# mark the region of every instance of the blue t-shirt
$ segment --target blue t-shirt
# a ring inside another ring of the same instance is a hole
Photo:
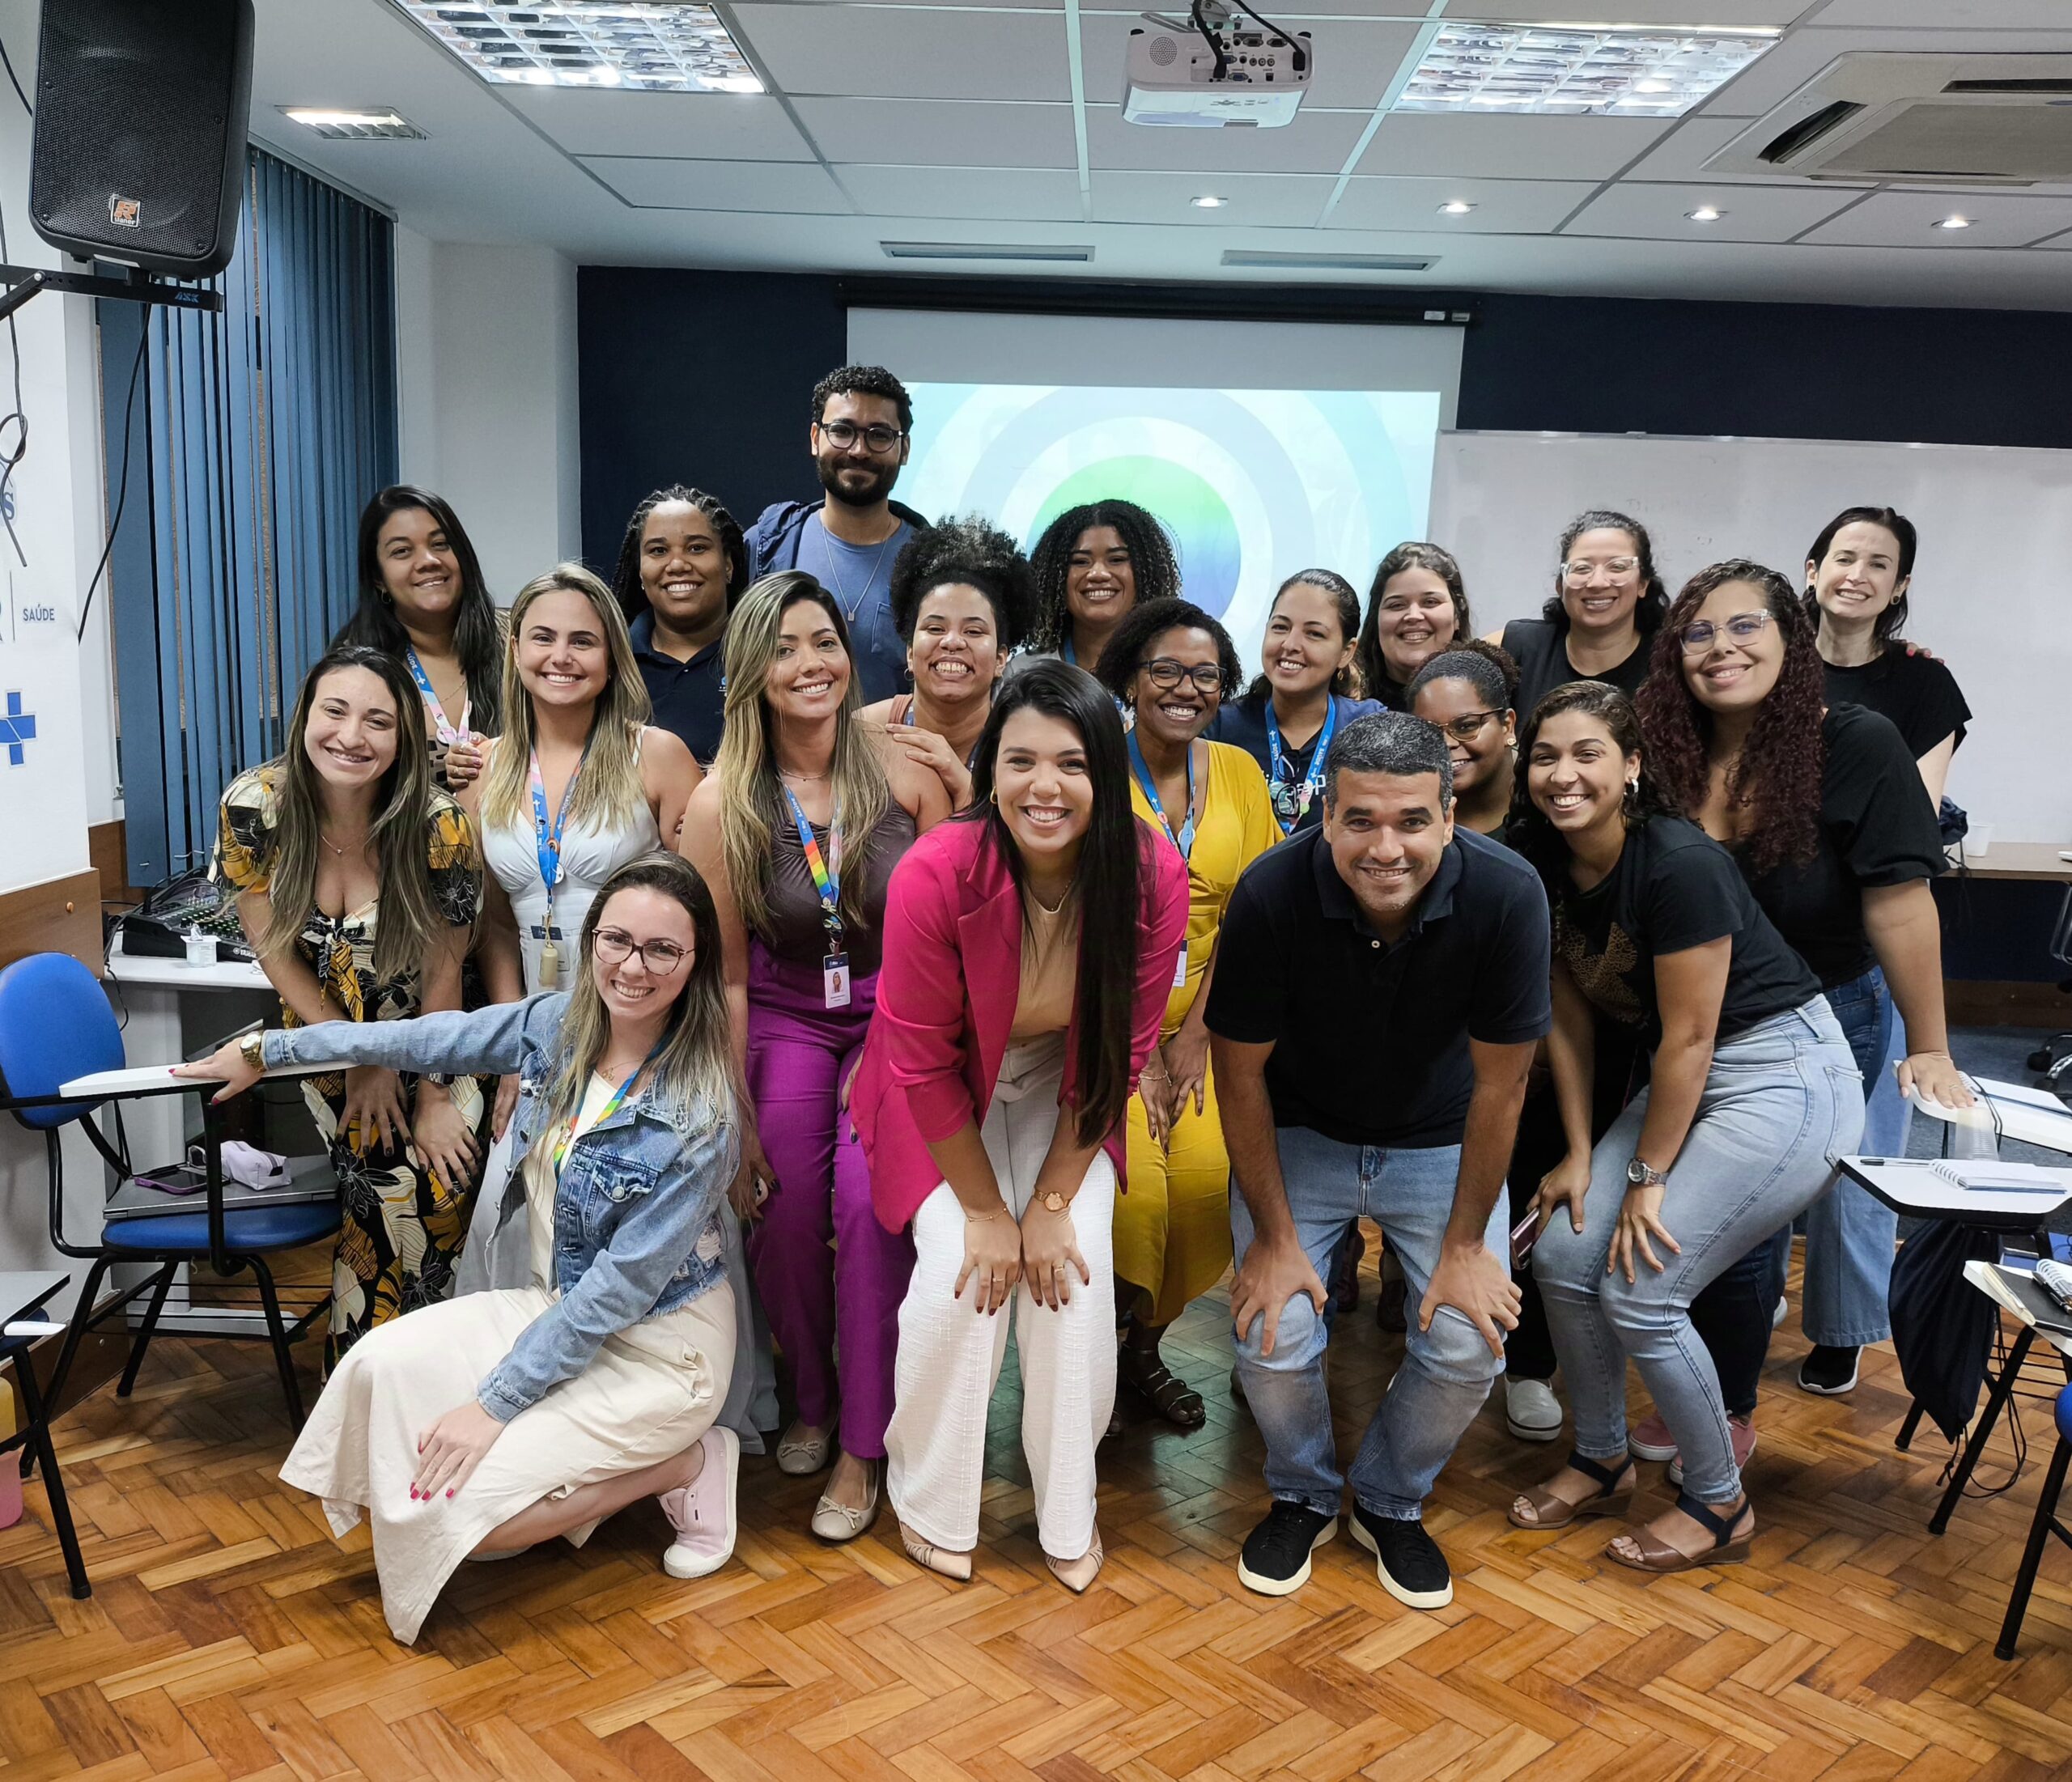
[[[830,537],[817,512],[807,518],[800,533],[796,567],[814,576],[835,598],[849,626],[854,671],[860,679],[861,698],[867,704],[888,698],[910,687],[906,647],[897,630],[890,607],[890,588],[894,565],[913,530],[903,520],[889,537],[877,545],[856,546]]]

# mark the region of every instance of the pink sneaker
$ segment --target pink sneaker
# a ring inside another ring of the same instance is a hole
[[[719,1570],[733,1554],[737,1533],[737,1493],[740,1444],[735,1432],[715,1426],[701,1438],[705,1458],[698,1475],[690,1485],[658,1495],[657,1500],[677,1536],[662,1559],[664,1571],[681,1580],[700,1577]]]
[[[1636,1459],[1649,1462],[1673,1461],[1678,1449],[1664,1420],[1658,1413],[1652,1413],[1629,1432],[1628,1449]]]
[[[1752,1419],[1730,1415],[1729,1419],[1732,1451],[1737,1468],[1744,1467],[1757,1446],[1757,1436],[1752,1424]],[[1671,1485],[1681,1487],[1684,1474],[1680,1458],[1672,1458],[1667,1470],[1667,1479]]]

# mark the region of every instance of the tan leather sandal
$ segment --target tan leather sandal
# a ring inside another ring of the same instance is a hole
[[[1754,1528],[1752,1506],[1746,1498],[1726,1517],[1688,1494],[1679,1493],[1675,1508],[1713,1535],[1713,1546],[1696,1555],[1688,1555],[1657,1538],[1644,1528],[1630,1530],[1624,1538],[1633,1542],[1636,1555],[1629,1558],[1617,1551],[1616,1541],[1606,1549],[1607,1557],[1627,1568],[1662,1575],[1744,1561],[1748,1557]],[[1746,1518],[1746,1528],[1737,1538],[1735,1532]]]
[[[1613,1466],[1571,1452],[1564,1466],[1597,1482],[1599,1491],[1577,1503],[1560,1497],[1543,1486],[1521,1491],[1508,1513],[1513,1526],[1531,1530],[1560,1530],[1588,1518],[1623,1514],[1631,1503],[1637,1480],[1633,1462],[1628,1458]],[[1518,1513],[1521,1504],[1532,1513],[1530,1520]]]

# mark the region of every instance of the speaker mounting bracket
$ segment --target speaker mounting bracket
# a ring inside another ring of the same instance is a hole
[[[222,295],[212,290],[160,282],[138,270],[122,278],[57,271],[0,263],[0,279],[7,287],[0,295],[0,320],[3,320],[43,291],[169,306],[203,312],[220,312],[223,307]]]

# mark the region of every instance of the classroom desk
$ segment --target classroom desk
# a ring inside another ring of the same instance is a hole
[[[1963,874],[1974,879],[2059,882],[2072,885],[2072,862],[2060,858],[2061,848],[2072,850],[2072,843],[2034,842],[1995,842],[1984,854],[1964,856]]]

